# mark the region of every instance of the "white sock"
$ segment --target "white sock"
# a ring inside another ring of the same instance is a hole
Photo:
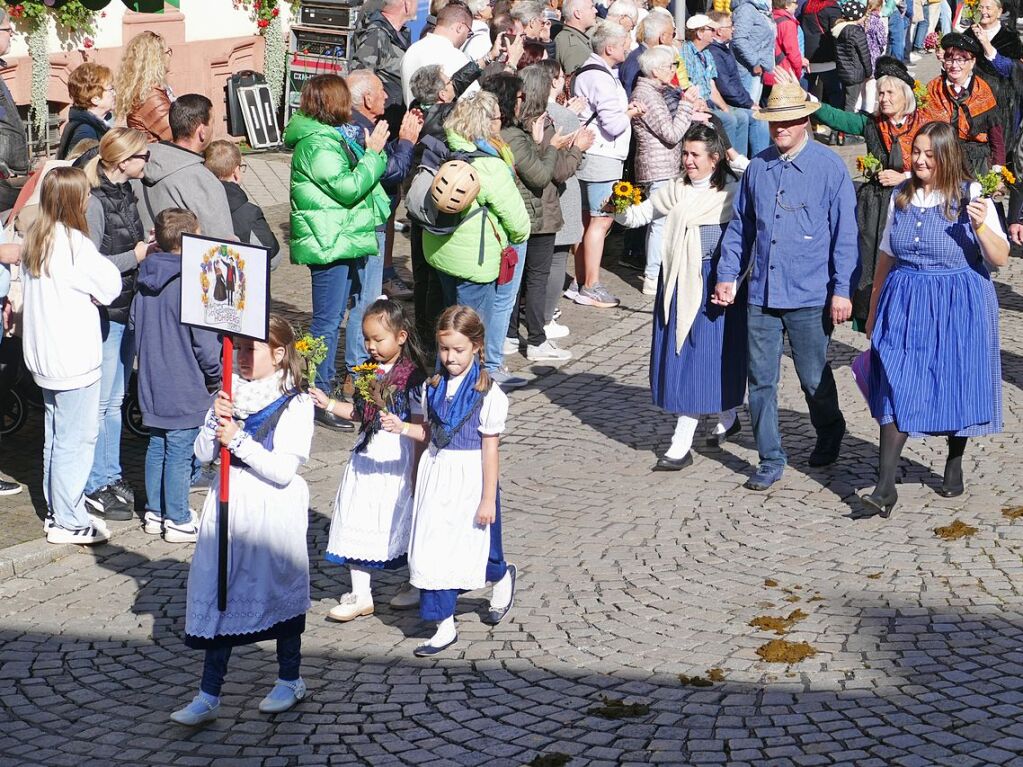
[[[455,639],[456,635],[455,622],[454,616],[450,616],[436,625],[437,629],[434,635],[428,640],[427,644],[436,647],[441,647],[448,644]]]
[[[350,574],[352,587],[352,591],[360,600],[369,598],[372,599],[371,588],[371,574],[369,570],[360,567],[350,566]]]
[[[491,609],[502,610],[509,604],[512,594],[512,584],[511,571],[507,571],[503,578],[494,584],[490,601],[490,605]]]
[[[678,417],[671,444],[664,457],[675,460],[683,458],[686,454],[690,450],[698,423],[698,418],[682,414]]]
[[[736,409],[732,408],[721,412],[719,416],[719,420],[713,432],[716,435],[724,434],[727,430],[731,428],[737,418]]]

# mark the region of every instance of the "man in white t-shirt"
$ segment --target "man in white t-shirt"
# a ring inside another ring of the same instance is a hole
[[[436,29],[409,47],[402,60],[401,69],[402,87],[406,104],[412,101],[410,82],[413,74],[422,67],[436,64],[441,66],[444,73],[450,77],[471,60],[461,49],[470,34],[473,19],[471,14],[464,4],[456,3],[445,7],[438,12]],[[491,63],[492,50],[476,61],[481,68]],[[466,92],[471,92],[479,87],[474,82]]]

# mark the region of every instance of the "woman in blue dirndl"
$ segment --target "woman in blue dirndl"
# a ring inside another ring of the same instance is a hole
[[[741,429],[735,412],[744,400],[747,376],[745,291],[729,308],[715,305],[710,300],[716,281],[715,270],[720,239],[732,216],[737,179],[728,165],[722,140],[713,128],[699,123],[688,130],[683,140],[684,177],[655,191],[647,201],[616,216],[617,222],[629,227],[642,226],[657,218],[666,217],[660,277],[655,301],[650,368],[650,383],[654,404],[678,416],[671,444],[654,466],[654,471],[678,471],[693,463],[691,447],[700,416],[712,414],[719,420],[707,443],[716,446]]]
[[[980,196],[980,185],[970,180],[958,140],[949,125],[934,122],[923,127],[913,142],[911,178],[893,194],[888,224],[882,237],[867,327],[872,344],[868,396],[871,413],[880,423],[880,453],[878,481],[873,493],[862,497],[866,510],[857,516],[889,516],[897,501],[895,477],[902,449],[909,435],[946,435],[949,447],[940,494],[949,498],[963,493],[962,458],[967,438],[1001,431],[1002,415],[997,299],[988,268],[1006,265],[1009,247],[992,202]]]

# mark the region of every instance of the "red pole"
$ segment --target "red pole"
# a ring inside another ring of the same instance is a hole
[[[222,445],[220,452],[220,473],[218,519],[218,611],[225,612],[227,604],[228,535],[229,484],[231,457],[227,447]],[[223,338],[223,348],[222,367],[223,373],[222,390],[230,397],[232,393],[233,355],[233,338],[225,334]]]

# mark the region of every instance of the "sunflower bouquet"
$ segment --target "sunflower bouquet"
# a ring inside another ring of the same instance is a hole
[[[867,181],[873,181],[883,168],[880,159],[868,152],[867,154],[856,158],[856,167],[858,172],[863,179]]]
[[[917,109],[921,110],[926,108],[929,100],[929,93],[925,84],[918,80],[914,80],[913,93],[916,103]]]
[[[981,196],[984,198],[991,198],[998,199],[1004,196],[1009,189],[1015,184],[1016,179],[1013,173],[1007,168],[1003,166],[997,169],[993,169],[986,173],[978,174],[977,179],[981,186]]]
[[[374,402],[374,390],[377,384],[377,376],[379,369],[379,365],[374,362],[366,362],[352,368],[351,372],[353,377],[353,385],[356,392],[366,402]]]
[[[612,193],[610,201],[616,214],[623,214],[630,206],[642,204],[642,192],[639,186],[633,186],[630,182],[622,180],[615,183],[612,187]]]
[[[315,383],[317,367],[326,358],[327,348],[324,337],[313,337],[310,333],[305,333],[295,343],[295,349],[305,362],[308,382],[311,386]]]
[[[980,22],[979,0],[965,0],[960,15],[960,20],[964,26],[971,26]]]

